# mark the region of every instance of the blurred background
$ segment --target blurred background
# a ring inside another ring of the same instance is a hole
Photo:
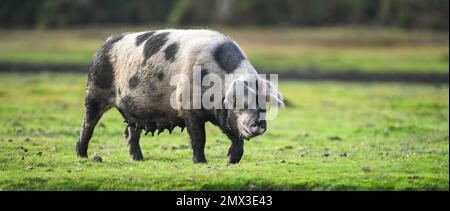
[[[59,70],[86,71],[92,55],[104,39],[110,35],[126,31],[136,31],[165,28],[208,28],[218,30],[231,36],[240,43],[256,67],[262,72],[282,73],[283,77],[306,79],[380,79],[440,81],[448,81],[448,54],[449,0],[371,0],[367,1],[353,0],[221,0],[86,0],[73,1],[69,0],[1,0],[0,5],[0,69],[4,71],[16,70]],[[357,72],[366,74],[348,74]]]
[[[0,0],[0,190],[448,190],[449,177],[449,0],[146,0]],[[230,141],[215,127],[207,125],[207,154],[210,162],[208,166],[192,166],[190,149],[187,135],[176,131],[172,135],[164,134],[154,139],[148,138],[141,142],[146,161],[141,164],[130,163],[123,136],[123,119],[115,109],[105,114],[97,127],[90,149],[90,155],[102,156],[104,163],[100,164],[76,158],[74,148],[83,118],[87,73],[94,54],[108,36],[125,32],[156,30],[166,28],[206,28],[222,32],[237,41],[259,73],[277,73],[280,77],[279,89],[286,99],[286,109],[280,110],[278,118],[268,124],[269,129],[266,134],[246,144],[246,151],[242,165],[226,166],[226,154]]]
[[[448,30],[449,22],[448,18],[449,2],[444,0],[371,0],[367,1],[351,0],[264,0],[174,0],[82,0],[78,1],[62,0],[2,0],[0,9],[0,22],[2,27],[33,27],[58,28],[99,24],[158,24],[181,25],[202,25],[217,24],[233,26],[246,26],[250,25],[267,26],[314,26],[355,25],[390,26],[405,28],[418,28]]]

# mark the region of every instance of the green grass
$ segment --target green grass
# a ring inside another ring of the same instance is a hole
[[[0,190],[246,190],[255,188],[261,190],[449,190],[449,85],[432,86],[428,85],[409,85],[373,83],[301,82],[281,82],[280,89],[289,101],[289,107],[279,112],[279,118],[269,123],[269,132],[263,136],[246,143],[244,158],[239,165],[226,165],[226,154],[230,143],[215,126],[207,125],[207,154],[209,165],[192,165],[187,133],[178,132],[172,135],[164,134],[158,137],[144,137],[141,141],[145,162],[134,163],[130,160],[122,132],[125,126],[117,111],[112,110],[105,115],[95,133],[90,145],[90,156],[97,154],[103,158],[103,163],[95,163],[89,160],[76,158],[74,149],[83,117],[84,87],[86,76],[74,74],[0,74]],[[332,141],[329,137],[340,137],[341,141]]]
[[[269,71],[282,71],[286,70],[305,71],[314,70],[329,71],[392,72],[426,72],[449,73],[449,63],[448,32],[410,31],[391,29],[363,28],[316,28],[312,29],[286,28],[224,28],[218,27],[214,29],[229,35],[237,41],[248,55],[253,64],[258,68]],[[103,28],[92,28],[56,30],[0,30],[0,62],[25,63],[82,64],[86,65],[90,63],[94,52],[109,35],[129,31],[141,31],[151,29],[147,27],[125,27]]]

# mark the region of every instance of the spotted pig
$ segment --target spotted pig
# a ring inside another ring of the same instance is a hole
[[[82,128],[76,147],[78,157],[87,157],[88,145],[98,121],[106,111],[114,107],[119,111],[125,120],[126,126],[124,134],[129,147],[129,153],[133,161],[140,161],[144,160],[139,143],[142,133],[154,135],[158,135],[166,130],[171,134],[175,127],[180,127],[182,131],[186,128],[188,133],[193,151],[193,163],[207,163],[204,151],[206,138],[205,131],[205,124],[209,122],[219,127],[231,141],[231,146],[228,152],[228,163],[239,163],[244,152],[244,141],[263,134],[267,129],[267,121],[260,116],[266,111],[265,107],[239,109],[235,108],[207,108],[194,109],[174,108],[171,102],[171,98],[183,84],[192,81],[192,76],[196,67],[200,67],[201,77],[213,74],[223,78],[227,75],[231,75],[229,82],[222,84],[223,94],[219,100],[224,102],[230,99],[236,100],[230,97],[235,89],[233,85],[240,81],[255,80],[265,90],[271,90],[265,93],[256,91],[245,81],[245,88],[247,92],[258,93],[264,97],[275,98],[279,105],[282,105],[282,96],[269,81],[262,78],[251,65],[243,51],[232,39],[218,32],[207,30],[161,30],[135,33],[126,33],[113,36],[107,39],[95,55],[89,72],[85,103],[86,110]],[[180,74],[184,74],[190,77],[188,81],[178,81],[178,86],[171,86],[172,78]],[[182,97],[175,94],[177,100]],[[202,94],[207,89],[201,88]]]

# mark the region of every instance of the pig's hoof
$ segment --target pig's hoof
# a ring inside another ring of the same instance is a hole
[[[77,156],[81,158],[87,158],[88,156],[87,151],[87,147],[82,144],[83,143],[77,142],[76,149]]]
[[[131,159],[134,161],[144,161],[144,158],[142,154],[137,154],[135,155],[131,155]]]
[[[204,158],[194,158],[193,161],[194,164],[207,164],[207,160]]]
[[[239,158],[240,159],[229,157],[228,158],[228,163],[231,164],[238,164],[239,163],[241,159]]]

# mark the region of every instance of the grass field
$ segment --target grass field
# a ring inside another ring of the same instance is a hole
[[[292,82],[280,82],[280,89],[289,101],[289,106],[280,112],[278,119],[269,123],[269,132],[263,136],[246,143],[244,158],[239,165],[226,165],[226,154],[230,143],[218,129],[209,125],[207,129],[207,150],[208,165],[192,165],[188,136],[177,131],[174,135],[164,134],[156,138],[144,137],[141,141],[145,162],[131,162],[122,132],[125,126],[117,111],[112,110],[106,114],[97,128],[90,146],[90,155],[100,155],[103,159],[102,163],[77,158],[74,150],[83,116],[85,74],[0,74],[0,190],[449,190],[449,85],[413,85],[380,83]],[[98,42],[92,40],[91,47],[87,52],[95,48]]]
[[[331,71],[386,72],[425,72],[448,73],[449,69],[449,43],[448,32],[410,31],[391,29],[353,28],[307,28],[303,29],[281,28],[240,28],[234,29],[218,27],[212,28],[229,35],[236,40],[246,52],[254,65],[261,69],[269,71],[307,71],[316,70],[324,72]],[[115,27],[109,28],[98,27],[94,28],[55,30],[0,30],[0,62],[17,63],[89,64],[94,52],[109,35],[130,31],[140,31],[152,29],[152,27]]]

